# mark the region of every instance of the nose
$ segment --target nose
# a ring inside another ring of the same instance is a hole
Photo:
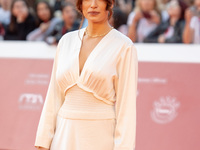
[[[91,4],[91,8],[93,8],[93,9],[97,7],[97,1],[96,0],[92,0]]]

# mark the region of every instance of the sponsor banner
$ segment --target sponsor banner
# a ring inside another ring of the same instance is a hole
[[[47,59],[48,60],[36,59],[0,59],[0,67],[1,73],[0,84],[0,92],[1,90],[0,99],[0,149],[25,150],[34,150],[35,137],[40,115],[44,102],[48,86],[50,80],[51,70],[53,64],[53,60]]]
[[[200,123],[200,117],[198,116],[200,113],[200,91],[199,93],[200,85],[200,64],[194,63],[168,63],[146,62],[140,62],[139,65],[138,93],[137,102],[137,127],[136,150],[199,150],[200,146],[200,129],[199,131]]]

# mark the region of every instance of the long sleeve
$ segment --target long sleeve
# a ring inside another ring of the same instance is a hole
[[[56,55],[54,59],[53,67],[51,75],[51,77],[47,93],[46,97],[42,111],[40,118],[36,135],[35,146],[36,147],[43,147],[49,149],[54,135],[56,124],[56,119],[58,111],[62,105],[62,104],[64,100],[64,94],[60,89],[58,84],[56,80],[56,76],[58,57],[60,49],[61,41],[60,39],[60,43],[59,41],[56,52]]]
[[[132,45],[130,45],[121,56],[121,58],[118,64],[118,72],[119,76],[118,78],[118,82],[116,86],[116,101],[115,105],[116,119],[116,123],[114,135],[114,150],[134,150],[135,146],[136,132],[136,101],[137,89],[138,67],[138,61],[136,48]]]
[[[26,40],[30,41],[34,41],[38,40],[42,41],[44,36],[43,37],[43,33],[40,28],[38,28],[34,30],[28,34]]]

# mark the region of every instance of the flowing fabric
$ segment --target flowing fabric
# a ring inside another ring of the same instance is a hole
[[[40,146],[50,149],[51,145],[53,150],[55,149],[56,145],[65,145],[61,148],[57,148],[57,150],[68,150],[67,147],[70,146],[70,150],[97,150],[103,147],[107,144],[109,145],[106,150],[132,150],[135,148],[136,126],[136,101],[137,89],[138,67],[137,52],[134,45],[130,39],[115,29],[113,29],[106,35],[102,39],[93,50],[88,57],[83,67],[81,74],[79,72],[79,56],[81,44],[85,28],[64,34],[58,44],[53,66],[51,78],[46,98],[40,119],[37,132],[35,144],[36,147]],[[57,144],[60,142],[65,143],[66,144]]]

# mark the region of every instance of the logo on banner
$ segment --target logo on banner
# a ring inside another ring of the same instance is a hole
[[[154,107],[154,108],[151,113],[151,117],[153,120],[154,121],[159,124],[164,124],[168,123],[172,121],[176,118],[177,114],[177,109],[179,108],[180,104],[181,103],[177,101],[176,98],[172,97],[161,97],[159,101],[155,101],[153,105]]]
[[[22,94],[19,99],[19,108],[22,109],[40,109],[43,104],[43,98],[41,94],[34,94],[24,93],[26,94]]]

